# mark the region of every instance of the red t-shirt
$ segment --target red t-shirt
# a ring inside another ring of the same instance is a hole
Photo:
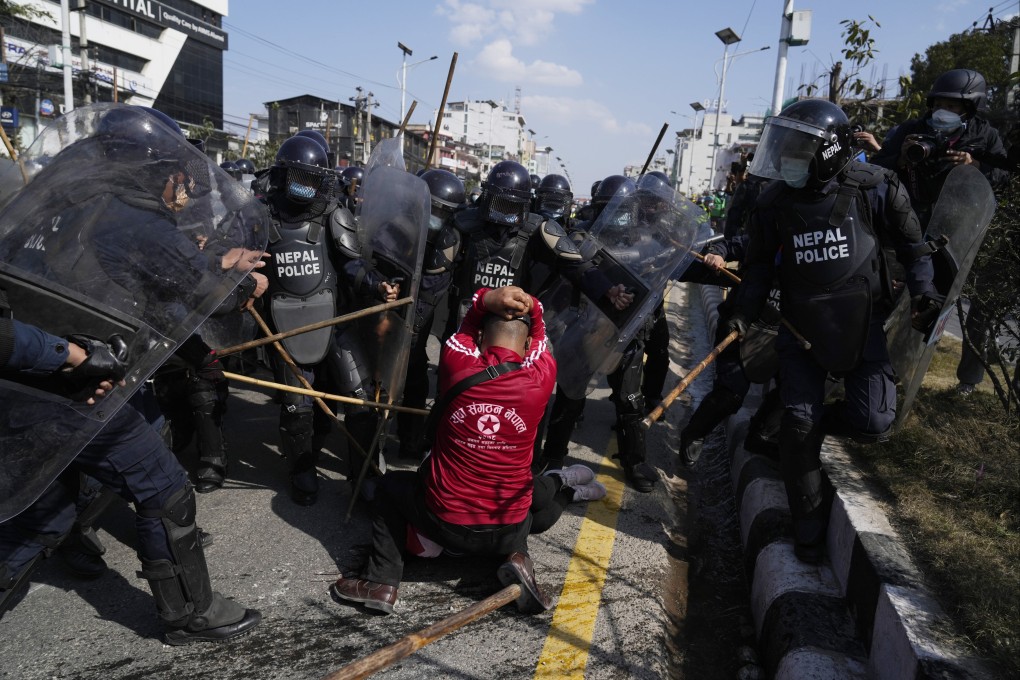
[[[472,304],[456,334],[447,340],[442,350],[439,367],[440,394],[466,377],[505,361],[522,362],[521,368],[469,388],[454,398],[440,420],[431,454],[425,461],[426,505],[440,519],[454,525],[501,525],[517,523],[525,518],[531,504],[532,490],[531,462],[537,430],[555,384],[556,363],[547,345],[541,305],[534,296],[531,314],[531,344],[528,356],[523,358],[508,348],[493,347],[481,354],[476,341],[485,312],[481,299],[489,289],[484,287],[475,293]]]

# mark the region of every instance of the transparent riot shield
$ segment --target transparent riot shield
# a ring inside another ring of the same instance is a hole
[[[361,191],[363,199],[358,208],[358,227],[363,246],[363,256],[389,281],[400,285],[400,297],[416,297],[418,289],[430,210],[430,196],[427,183],[405,170],[398,138],[384,140],[377,144],[367,165]],[[413,303],[367,317],[359,322],[360,334],[367,350],[365,359],[371,363],[371,372],[377,393],[370,397],[398,401],[402,395],[413,322]],[[378,304],[378,300],[365,299],[358,302],[360,308]]]
[[[662,299],[668,282],[680,276],[693,259],[692,248],[707,218],[706,213],[665,184],[613,197],[593,223],[588,236],[596,242],[597,252],[591,261],[597,271],[585,276],[587,281],[596,276],[611,285],[623,284],[635,297],[627,309],[617,310],[606,297],[591,301],[572,283],[561,277],[541,295],[548,334],[558,365],[558,385],[571,398],[579,399],[590,391],[594,379],[615,369],[627,345],[641,329]]]
[[[79,108],[55,121],[0,179],[0,283],[14,319],[57,335],[84,334],[105,340],[119,334],[130,348],[126,381],[93,406],[72,399],[68,385],[58,376],[37,376],[10,370],[0,373],[0,521],[10,518],[30,504],[179,345],[186,340],[258,262],[265,247],[268,216],[254,198],[241,199],[231,190],[237,183],[180,135],[143,109],[115,104],[101,104]]]
[[[925,241],[934,243],[943,240],[945,245],[931,255],[935,273],[935,288],[945,298],[932,330],[924,335],[911,327],[911,300],[908,294],[901,294],[894,310],[886,322],[885,329],[891,359],[904,395],[897,411],[896,428],[900,427],[909,413],[950,315],[982,243],[996,206],[995,197],[987,179],[973,166],[961,165],[953,169],[946,178],[925,233]]]

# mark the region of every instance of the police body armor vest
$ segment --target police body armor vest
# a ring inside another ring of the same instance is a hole
[[[786,192],[777,202],[777,222],[780,226],[783,261],[779,272],[783,316],[811,343],[812,355],[824,369],[834,373],[851,370],[859,363],[868,334],[873,302],[882,294],[879,244],[870,226],[870,215],[865,214],[859,189],[860,183],[852,179],[843,181],[840,188],[811,201],[796,201],[797,194]]]
[[[276,330],[282,332],[334,318],[337,310],[337,275],[329,254],[328,235],[323,226],[331,214],[327,212],[313,218],[289,222],[275,215],[267,250],[272,255],[270,264],[264,271],[269,279],[270,314]],[[322,361],[329,349],[333,331],[332,326],[284,339],[283,343],[297,364],[314,365]]]
[[[457,294],[459,298],[461,319],[475,291],[482,287],[493,288],[515,285],[527,290],[528,264],[525,260],[529,239],[546,222],[545,218],[534,213],[530,213],[527,221],[513,232],[502,244],[491,236],[484,221],[479,218],[477,209],[459,212],[454,218],[456,227],[466,238],[463,261],[461,265]]]

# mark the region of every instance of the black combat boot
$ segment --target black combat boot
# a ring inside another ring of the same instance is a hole
[[[298,505],[311,506],[316,502],[319,486],[317,470],[318,451],[313,448],[313,416],[311,412],[303,411],[291,413],[285,412],[281,419],[280,431],[282,451],[291,463],[290,476],[290,491],[292,500]]]
[[[550,413],[549,422],[541,457],[536,459],[531,470],[537,475],[547,470],[562,468],[564,461],[567,456],[570,440],[577,421],[583,411],[585,404],[585,397],[577,400],[570,398],[558,391]]]
[[[704,438],[714,430],[724,419],[737,411],[742,403],[742,398],[725,388],[717,387],[705,397],[695,410],[682,431],[680,437],[679,451],[680,461],[685,467],[690,468],[694,466],[700,458]]]
[[[142,559],[142,568],[137,575],[148,580],[160,616],[169,628],[165,637],[168,645],[184,645],[200,641],[223,641],[245,634],[262,620],[259,611],[246,608],[212,590],[208,570],[195,519],[195,497],[190,487],[185,487],[171,498],[161,511],[146,513],[139,508],[139,513],[160,517],[168,537],[172,559],[148,560]]]
[[[773,388],[764,397],[758,408],[749,421],[748,430],[743,445],[747,452],[765,456],[779,461],[779,433],[784,411],[780,398],[779,388]]]
[[[645,432],[640,415],[634,414],[620,417],[617,422],[617,437],[620,453],[619,455],[626,479],[635,490],[641,493],[648,493],[652,491],[657,480],[657,475],[654,469],[646,463],[645,458],[646,451]]]
[[[827,530],[831,501],[831,491],[822,471],[819,455],[824,434],[820,426],[786,415],[783,420],[780,436],[781,468],[792,518],[795,555],[803,562],[818,565],[824,558]]]

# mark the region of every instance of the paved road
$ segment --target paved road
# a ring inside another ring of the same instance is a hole
[[[341,458],[331,455],[324,460],[322,497],[314,508],[298,508],[287,497],[285,465],[277,450],[277,409],[266,394],[236,387],[227,418],[232,460],[228,484],[222,491],[198,497],[200,525],[216,536],[207,553],[215,589],[263,612],[264,624],[234,644],[165,647],[146,583],[137,577],[132,517],[125,504],[114,505],[100,524],[110,571],[95,582],[68,578],[54,559],[42,564],[26,597],[0,621],[0,677],[30,680],[46,678],[316,678],[497,592],[496,561],[447,558],[414,561],[407,565],[396,615],[383,618],[335,603],[327,592],[333,578],[361,562],[369,536],[369,518],[359,505],[350,521],[343,521],[350,495]],[[379,676],[389,678],[524,678],[576,672],[590,679],[681,677],[679,656],[670,653],[671,637],[686,609],[686,566],[677,559],[687,538],[677,529],[686,504],[686,481],[672,475],[679,408],[649,434],[649,458],[665,479],[652,494],[639,495],[623,486],[619,468],[608,458],[616,449],[612,409],[602,388],[591,397],[570,455],[595,467],[611,492],[604,502],[572,505],[557,526],[530,541],[539,581],[557,597],[557,608],[541,617],[522,617],[511,605],[426,648]],[[671,322],[683,329],[690,326],[683,288],[676,288],[668,306]],[[689,352],[684,335],[674,335],[674,359],[689,367],[704,350],[702,339]],[[345,450],[337,436],[330,443],[331,452]],[[677,365],[667,387],[677,382]]]

